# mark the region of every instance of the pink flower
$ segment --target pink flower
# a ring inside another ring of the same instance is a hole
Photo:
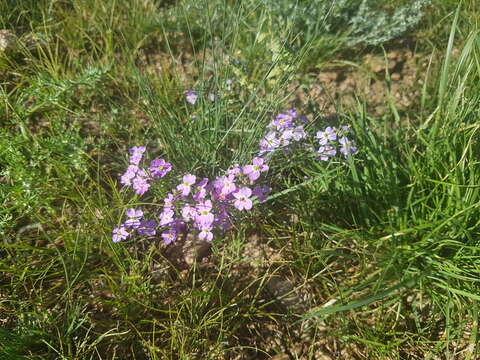
[[[277,130],[279,130],[291,127],[293,125],[293,121],[294,115],[293,117],[291,113],[284,112],[286,113],[281,113],[276,116],[274,120],[270,123],[268,127],[271,128],[276,127]]]
[[[194,105],[196,102],[198,98],[198,95],[196,91],[192,90],[185,90],[184,93],[186,100],[188,103]]]
[[[349,154],[353,155],[357,150],[357,148],[354,144],[353,140],[351,140],[346,137],[343,137],[338,140],[341,145],[340,151],[346,158]]]
[[[236,190],[236,186],[234,180],[234,175],[229,175],[228,177],[226,176],[222,176],[218,178],[215,182],[215,187],[220,196],[224,198],[227,195],[235,191]]]
[[[130,235],[125,229],[123,225],[119,226],[121,227],[115,227],[112,233],[112,241],[115,242],[119,242],[122,240],[126,239]]]
[[[133,147],[129,150],[130,154],[131,155],[129,160],[131,164],[138,165],[140,162],[146,149],[146,147],[144,146],[141,146],[137,147]]]
[[[138,235],[143,236],[154,236],[156,233],[155,227],[156,229],[157,224],[155,220],[150,220],[148,221],[141,221],[139,226],[137,230],[138,231]]]
[[[212,241],[213,237],[213,233],[211,232],[212,228],[209,224],[208,226],[203,226],[198,236],[200,238],[198,239],[203,239],[208,241]]]
[[[239,164],[237,163],[235,164],[227,170],[227,175],[231,175],[235,176],[241,173],[241,169]]]
[[[163,241],[165,245],[168,245],[172,243],[176,240],[176,231],[172,230],[167,230],[169,231],[164,232],[161,234]]]
[[[172,169],[172,165],[164,160],[163,158],[158,158],[153,160],[152,159],[149,170],[153,176],[153,177],[157,178],[161,178],[165,176]]]
[[[139,169],[139,167],[135,165],[129,165],[126,171],[121,177],[121,183],[126,186],[130,186],[131,185],[131,181],[135,176],[137,172]]]
[[[199,228],[202,228],[202,226],[207,226],[213,223],[214,219],[214,215],[211,213],[212,205],[211,201],[210,200],[206,200],[206,201],[198,203],[196,207],[197,213],[197,215],[195,219],[196,223]]]
[[[207,194],[206,187],[208,183],[208,178],[203,178],[196,186],[198,190],[197,191],[193,197],[193,198],[195,201],[199,201],[204,200]]]
[[[260,155],[262,155],[266,153],[269,153],[273,151],[281,145],[281,141],[277,137],[277,133],[272,131],[267,134],[260,142]]]
[[[164,209],[172,208],[174,204],[174,199],[173,194],[169,193],[165,199],[163,200],[164,202]]]
[[[196,201],[200,201],[206,198],[207,193],[206,189],[202,187],[197,192],[193,197],[194,200]]]
[[[124,185],[125,186],[130,186],[132,184],[131,180],[133,179],[134,175],[133,173],[133,177],[131,173],[126,173],[121,176],[120,183]]]
[[[126,211],[126,213],[128,220],[124,224],[128,227],[138,228],[140,225],[140,219],[141,219],[143,215],[143,211],[141,210],[136,210],[132,208],[131,208]]]
[[[195,183],[196,179],[196,176],[191,174],[187,174],[183,176],[183,182],[177,186],[177,190],[179,190],[182,194],[182,196],[186,196],[190,193],[191,189],[191,186]]]
[[[195,219],[197,215],[197,210],[193,207],[189,206],[191,205],[186,204],[182,209],[182,216],[185,221],[189,221]]]
[[[174,219],[174,211],[169,208],[167,208],[161,213],[159,217],[160,219],[160,225],[163,226],[170,224]]]
[[[336,155],[336,151],[332,146],[328,145],[324,146],[320,146],[318,152],[320,155],[320,160],[324,161],[328,161],[330,157],[332,157]]]
[[[293,129],[285,129],[282,133],[280,137],[282,141],[282,145],[285,146],[291,145],[290,144],[290,138],[291,140],[294,136],[294,132]]]
[[[251,209],[253,204],[249,197],[253,194],[252,193],[251,189],[247,187],[244,187],[237,191],[237,192],[233,193],[233,196],[237,199],[234,203],[234,206],[239,210],[249,210]]]
[[[316,133],[316,138],[319,139],[319,144],[322,145],[326,145],[329,141],[333,141],[336,140],[337,136],[335,132],[331,127],[328,127],[324,130],[326,131],[320,131]]]
[[[150,187],[150,184],[148,184],[148,179],[137,175],[138,176],[134,178],[133,183],[133,188],[136,190],[136,194],[141,195],[142,195],[146,192],[147,192]]]
[[[252,162],[254,164],[250,165],[247,165],[243,167],[243,171],[249,178],[251,182],[252,183],[260,177],[260,173],[263,172],[268,171],[269,167],[266,165],[264,165],[264,159],[257,157],[255,157]]]
[[[293,138],[297,141],[301,140],[306,138],[306,134],[304,130],[303,126],[300,125],[300,126],[295,127],[294,131],[293,132]]]

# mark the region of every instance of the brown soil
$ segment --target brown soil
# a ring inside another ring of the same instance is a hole
[[[369,113],[378,116],[385,114],[389,109],[388,97],[390,93],[394,104],[399,111],[406,111],[419,102],[420,92],[422,88],[426,69],[428,65],[428,59],[422,54],[414,54],[410,49],[399,49],[388,52],[385,56],[368,54],[363,56],[357,63],[347,62],[338,62],[326,67],[322,72],[309,74],[310,84],[307,88],[298,88],[295,94],[295,101],[303,105],[312,100],[320,106],[327,114],[337,112],[336,105],[340,104],[348,107],[357,103],[357,99],[365,103]],[[299,85],[298,81],[295,85]]]

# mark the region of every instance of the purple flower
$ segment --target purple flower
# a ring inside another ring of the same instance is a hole
[[[277,135],[276,132],[269,132],[265,137],[263,140],[263,145],[261,142],[261,146],[263,146],[267,149],[273,149],[277,148],[280,144],[279,138],[278,140],[276,136]]]
[[[191,205],[186,204],[182,209],[182,216],[185,221],[188,221],[193,220],[196,218],[197,214],[197,210],[193,207],[189,206]]]
[[[274,127],[278,130],[289,128],[293,126],[293,118],[290,114],[284,113],[279,113],[275,118],[269,125],[270,129]]]
[[[133,178],[128,175],[130,174],[125,174],[121,176],[120,183],[124,185],[125,186],[130,186],[131,184],[131,179]]]
[[[214,223],[215,226],[221,226],[225,231],[229,229],[231,229],[230,228],[232,224],[232,219],[231,217],[225,209],[222,209],[216,217]]]
[[[137,147],[132,147],[129,151],[130,155],[131,155],[129,160],[131,164],[138,165],[140,162],[146,149],[146,147],[144,146],[141,146]]]
[[[160,221],[160,226],[164,226],[169,224],[173,222],[174,220],[174,212],[172,209],[168,208],[167,208],[159,215]]]
[[[295,127],[294,131],[293,132],[293,139],[297,141],[301,140],[306,138],[306,134],[302,125]]]
[[[268,171],[269,167],[266,165],[264,165],[264,159],[263,159],[259,157],[255,157],[253,160],[251,165],[247,165],[243,167],[243,173],[248,176],[252,184],[260,177],[260,173],[263,172]]]
[[[192,90],[185,90],[184,93],[186,100],[188,103],[194,105],[196,102],[198,98],[198,95],[196,91]]]
[[[208,184],[209,180],[208,178],[201,178],[203,179],[199,181],[196,185],[196,187],[200,187],[198,188],[204,187]]]
[[[199,201],[204,200],[207,194],[206,187],[208,183],[208,178],[203,178],[196,186],[198,190],[197,191],[193,197],[193,198],[195,201]]]
[[[252,194],[252,193],[251,189],[247,187],[244,187],[237,191],[237,192],[233,193],[233,196],[237,199],[234,203],[234,206],[239,210],[250,210],[252,207],[252,202],[249,198]]]
[[[139,167],[136,165],[129,165],[127,168],[126,173],[129,173],[134,175],[139,171]]]
[[[140,225],[140,220],[143,215],[143,211],[141,210],[136,210],[132,208],[131,208],[126,211],[126,214],[129,220],[125,221],[125,225],[128,227],[138,228]]]
[[[127,186],[131,185],[131,181],[135,176],[137,172],[139,169],[139,167],[135,165],[129,165],[126,171],[121,177],[121,181],[120,181],[123,185]]]
[[[353,140],[349,140],[347,137],[343,137],[339,139],[339,143],[342,145],[340,149],[340,151],[346,158],[348,154],[354,155],[353,154],[357,151],[357,147],[355,146],[354,145]]]
[[[260,186],[256,186],[253,190],[252,194],[256,196],[259,202],[263,202],[267,200],[268,195],[271,191],[271,188],[267,185],[264,185]]]
[[[236,190],[236,187],[234,179],[234,175],[231,175],[227,176],[222,176],[218,178],[215,182],[215,185],[214,185],[218,195],[224,198],[227,195],[231,193]]]
[[[319,138],[319,144],[322,145],[326,145],[329,141],[333,141],[336,140],[337,136],[337,135],[333,129],[334,128],[328,127],[324,130],[326,131],[321,131],[317,132],[316,137],[318,140]]]
[[[146,192],[147,192],[150,187],[150,184],[148,184],[148,179],[145,178],[137,175],[134,179],[133,182],[133,187],[136,191],[136,194],[141,195],[142,195]]]
[[[164,160],[163,158],[157,158],[153,160],[152,159],[149,170],[153,176],[153,177],[157,178],[161,178],[165,176],[172,169],[172,165]]]
[[[169,193],[165,199],[163,200],[164,202],[164,209],[168,209],[173,207],[174,203],[174,198],[173,194]]]
[[[336,150],[331,146],[328,145],[324,146],[320,146],[318,152],[320,155],[320,160],[324,161],[328,161],[330,157],[332,157],[336,155]]]
[[[155,229],[157,225],[156,221],[152,219],[153,220],[145,221],[141,221],[139,226],[137,230],[139,236],[155,236],[156,232],[156,229]]]
[[[285,129],[281,134],[280,138],[282,141],[282,145],[284,146],[288,146],[290,143],[290,138],[291,140],[294,136],[294,130],[292,129]]]
[[[205,188],[203,187],[201,187],[192,198],[196,201],[200,201],[206,198],[207,192]]]
[[[130,234],[126,231],[124,226],[122,225],[119,227],[115,227],[112,233],[112,241],[115,242],[119,242],[127,238]]]
[[[237,163],[236,163],[227,170],[227,175],[231,175],[235,176],[241,173],[241,169],[239,164]]]
[[[197,213],[197,217],[196,215],[195,221],[198,227],[200,227],[212,224],[214,220],[214,216],[211,212],[212,207],[212,203],[210,200],[206,200],[206,201],[198,203],[196,207]]]
[[[211,225],[206,225],[202,227],[200,232],[198,236],[200,238],[198,239],[203,239],[208,241],[212,241],[213,237],[213,233],[211,232],[212,228]]]
[[[292,117],[293,118],[297,118],[298,116],[298,115],[295,109],[289,109],[284,112],[284,114],[285,114]]]
[[[172,243],[176,240],[176,231],[172,230],[167,230],[169,231],[166,231],[161,234],[163,241],[165,245],[168,245]]]
[[[190,193],[191,189],[191,185],[193,185],[194,184],[196,180],[196,176],[191,174],[187,174],[183,176],[183,182],[177,186],[177,190],[181,192],[184,197],[188,195]]]
[[[185,226],[185,222],[181,220],[174,220],[170,225],[171,230],[175,231],[177,233],[183,230],[184,230]]]
[[[277,133],[273,131],[271,131],[261,140],[260,141],[260,151],[259,155],[261,156],[267,153],[267,154],[273,151],[280,146],[280,139],[277,138]]]

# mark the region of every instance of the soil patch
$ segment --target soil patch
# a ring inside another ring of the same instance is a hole
[[[328,114],[338,112],[338,104],[348,106],[354,105],[359,100],[364,102],[369,113],[376,116],[382,116],[388,111],[389,107],[388,97],[389,93],[398,111],[407,111],[418,104],[426,70],[428,66],[428,60],[424,54],[416,54],[408,49],[396,49],[388,52],[385,56],[370,54],[365,55],[356,63],[345,61],[330,64],[322,72],[309,74],[309,85],[303,86],[296,80],[295,101],[301,104],[305,104],[312,100]]]

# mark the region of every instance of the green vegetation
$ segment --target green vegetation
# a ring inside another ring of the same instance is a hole
[[[480,243],[480,80],[480,8],[475,0],[351,1],[189,0],[179,1],[139,0],[8,0],[0,3],[0,359],[268,359],[283,353],[289,359],[479,359]],[[220,175],[234,162],[244,164],[257,154],[259,142],[274,115],[292,107],[309,120],[307,129],[313,133],[328,126],[350,125],[359,151],[354,157],[326,162],[312,160],[311,154],[295,153],[271,164],[270,183],[272,196],[235,224],[233,231],[215,239],[207,261],[179,261],[188,251],[180,241],[168,247],[158,238],[112,242],[112,228],[120,223],[125,210],[155,199],[135,196],[120,186],[119,177],[128,165],[127,152],[132,146],[147,145],[150,157],[163,156],[176,170],[210,177]],[[381,83],[385,100],[380,112],[370,108],[371,94],[361,87],[355,87],[354,102],[346,103],[341,95],[314,92],[326,85],[320,76],[325,72],[336,73],[333,86],[342,86],[353,71],[369,79],[368,87]],[[406,90],[419,95],[402,106],[396,90],[407,71],[416,71]],[[195,89],[200,96],[194,107],[183,99],[185,89]],[[364,61],[367,55],[380,59],[380,71]],[[408,48],[409,60],[402,62],[393,56]]]

